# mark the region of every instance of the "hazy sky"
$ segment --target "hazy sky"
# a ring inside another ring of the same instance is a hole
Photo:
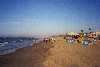
[[[86,29],[88,27],[93,27],[94,30],[100,30],[100,0],[0,0],[0,35],[9,36],[32,36],[38,34],[45,34],[58,33],[62,33],[71,31],[75,31],[77,32],[81,30],[79,29]]]

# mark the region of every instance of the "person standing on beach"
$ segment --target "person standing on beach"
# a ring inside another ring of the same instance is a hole
[[[47,45],[48,42],[48,38],[45,39]]]
[[[47,45],[48,39],[46,38],[44,38],[43,42],[44,40],[44,44],[45,42]]]
[[[55,41],[55,38],[51,37],[53,38],[50,38],[51,42],[51,44],[55,43],[56,39]]]
[[[94,38],[93,41],[93,45],[96,45],[96,38]]]

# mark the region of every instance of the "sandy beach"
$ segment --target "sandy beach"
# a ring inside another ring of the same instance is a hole
[[[56,41],[54,44],[48,43],[47,44],[43,42],[35,44],[31,47],[23,48],[18,50],[14,53],[6,55],[0,56],[0,67],[100,67],[100,41],[98,41],[96,45],[92,45],[87,48],[85,48],[81,45],[80,44],[68,45],[63,38],[64,37],[55,37]]]

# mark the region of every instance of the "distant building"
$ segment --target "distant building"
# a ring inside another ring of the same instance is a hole
[[[71,36],[76,35],[80,35],[78,33],[74,32],[68,32],[67,35],[73,35]]]

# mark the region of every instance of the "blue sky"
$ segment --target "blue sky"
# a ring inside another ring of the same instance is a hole
[[[39,34],[53,34],[57,33],[58,34],[72,31],[79,32],[81,28],[82,29],[86,29],[88,27],[93,27],[93,30],[95,30],[99,31],[100,29],[100,6],[100,1],[98,0],[0,0],[0,35],[7,36],[31,36]]]

